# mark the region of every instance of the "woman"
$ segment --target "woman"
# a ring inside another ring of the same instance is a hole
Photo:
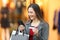
[[[1,12],[2,16],[1,21],[2,33],[2,40],[9,40],[10,34],[9,35],[9,30],[10,24],[8,16],[8,8],[7,7],[3,7],[1,10]]]
[[[22,8],[23,6],[21,1],[19,0],[17,0],[16,5],[16,10],[18,14],[18,15],[22,13]]]
[[[53,27],[54,31],[56,29],[58,29],[58,40],[60,40],[60,9],[56,9],[58,10],[55,10],[54,17],[53,23]]]
[[[48,23],[43,20],[41,11],[38,5],[36,4],[31,4],[30,6],[29,4],[28,11],[28,15],[30,19],[31,20],[27,23],[26,24],[26,33],[30,35],[29,40],[48,40],[49,28]]]

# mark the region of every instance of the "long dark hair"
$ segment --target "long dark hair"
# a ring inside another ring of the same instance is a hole
[[[43,19],[43,15],[42,11],[38,5],[36,4],[30,4],[28,8],[28,10],[31,6],[35,12],[38,19],[41,20]]]

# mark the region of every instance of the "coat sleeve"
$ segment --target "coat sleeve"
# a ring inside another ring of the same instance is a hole
[[[44,24],[42,29],[41,32],[41,39],[44,40],[48,40],[49,28],[48,24]]]

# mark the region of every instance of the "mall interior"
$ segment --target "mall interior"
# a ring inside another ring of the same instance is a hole
[[[26,22],[28,18],[28,16],[27,9],[30,4],[34,3],[38,4],[43,11],[44,19],[49,25],[49,35],[48,40],[58,40],[58,36],[59,38],[57,29],[55,30],[53,30],[53,22],[54,14],[55,10],[59,10],[60,8],[60,0],[20,0],[23,5],[24,6],[22,10],[23,10],[23,14],[22,12],[19,16],[14,14],[15,13],[11,13],[10,16],[10,17],[13,16],[11,17],[17,19],[13,21],[17,21],[16,20],[19,18],[24,22]],[[15,10],[16,1],[18,0],[0,0],[0,11],[2,7],[6,5],[8,6],[8,9],[9,7],[11,12]],[[0,40],[2,40],[2,34],[1,36],[2,33],[3,28],[2,30],[1,25],[0,26]],[[17,23],[15,22],[14,24],[14,28],[10,28],[9,30],[11,31],[12,29],[16,29],[16,27]],[[0,17],[1,19],[1,15],[0,13]],[[24,17],[23,18],[23,16],[24,16]]]

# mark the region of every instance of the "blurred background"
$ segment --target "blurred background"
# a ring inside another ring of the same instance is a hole
[[[7,6],[9,9],[9,14],[10,12],[9,17],[9,19],[12,20],[13,26],[12,24],[12,28],[10,28],[10,32],[14,29],[16,29],[17,25],[16,21],[19,19],[20,19],[25,23],[27,21],[28,17],[27,9],[28,7],[31,3],[35,3],[38,4],[43,12],[43,17],[45,21],[49,23],[49,36],[48,40],[58,40],[58,36],[57,29],[55,30],[53,30],[53,22],[54,14],[55,10],[56,10],[60,9],[60,0],[0,0],[0,11],[3,6]],[[18,4],[22,7],[20,9],[22,10],[20,12],[16,12],[17,8],[17,5],[15,5],[19,2],[22,4]],[[0,26],[0,40],[2,40],[1,36],[2,32],[2,28]],[[0,13],[0,19],[2,15]]]

